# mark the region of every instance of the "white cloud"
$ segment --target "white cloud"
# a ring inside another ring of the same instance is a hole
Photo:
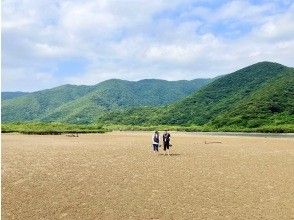
[[[270,3],[268,3],[261,5],[254,5],[247,1],[238,0],[236,1],[231,1],[225,4],[217,10],[216,16],[215,17],[217,20],[222,19],[220,20],[232,19],[237,20],[235,19],[241,20],[239,19],[250,21],[259,22],[264,19],[263,14],[274,10],[274,5]]]
[[[294,8],[292,8],[288,13],[281,15],[274,16],[267,22],[263,24],[260,28],[256,34],[264,39],[275,40],[289,40],[293,39],[294,33]]]
[[[219,48],[220,44],[218,40],[212,35],[208,34],[200,37],[196,40],[187,42],[186,41],[176,42],[173,44],[167,45],[163,45],[151,46],[146,52],[146,57],[154,61],[167,61],[179,63],[188,63],[197,62],[197,60],[210,55],[211,49],[215,49]]]
[[[46,89],[56,85],[57,82],[51,74],[47,72],[33,72],[36,70],[29,68],[7,68],[9,69],[2,68],[2,71],[5,72],[5,75],[2,74],[1,80],[1,84],[2,88],[8,88],[4,91],[32,91],[32,88],[41,89]],[[15,85],[19,86],[16,89]],[[12,88],[14,89],[9,89]]]
[[[276,61],[289,66],[294,66],[294,16],[294,5],[287,1],[283,3],[289,7],[279,8],[280,1],[265,1],[261,4],[253,4],[248,1],[229,1],[216,8],[209,7],[209,2],[201,0],[197,1],[181,0],[165,1],[129,0],[125,1],[107,0],[84,1],[80,0],[69,1],[45,0],[12,0],[3,2],[2,47],[2,77],[4,90],[32,90],[51,87],[62,83],[87,84],[95,84],[100,81],[112,78],[118,78],[134,80],[145,78],[184,79],[191,79],[199,77],[209,77],[227,73],[255,62],[265,60]],[[87,60],[87,66],[80,72],[70,75],[58,72],[58,66],[66,59],[79,58]]]
[[[35,46],[35,51],[37,55],[47,57],[45,58],[54,57],[63,56],[70,52],[66,49],[65,48],[53,45],[49,45],[44,43],[37,43],[33,46]]]

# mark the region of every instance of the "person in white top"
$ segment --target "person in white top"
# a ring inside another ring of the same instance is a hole
[[[152,136],[152,141],[153,149],[154,153],[158,153],[159,152],[158,150],[160,138],[159,132],[157,131],[156,130]]]

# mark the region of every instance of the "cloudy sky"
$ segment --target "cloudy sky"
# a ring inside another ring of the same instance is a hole
[[[294,66],[294,3],[290,0],[244,0],[228,1],[214,0],[84,0],[2,0],[2,91],[32,91],[49,88],[63,84],[94,84],[110,78],[117,78],[129,80],[138,80],[146,78],[157,78],[171,80],[188,79],[212,77],[230,72],[254,63],[265,60],[278,62],[288,66]]]

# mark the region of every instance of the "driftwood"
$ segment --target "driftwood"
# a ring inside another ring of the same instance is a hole
[[[78,134],[79,133],[75,134],[68,134],[65,136],[70,137],[79,137]]]

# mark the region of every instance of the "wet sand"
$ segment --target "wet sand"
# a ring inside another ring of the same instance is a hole
[[[266,137],[220,136],[171,132],[173,145],[171,156],[162,155],[162,148],[158,156],[151,151],[151,133],[143,132],[113,132],[105,134],[85,134],[78,137],[25,135],[15,134],[2,134],[2,219],[9,219],[294,219],[294,137]]]

